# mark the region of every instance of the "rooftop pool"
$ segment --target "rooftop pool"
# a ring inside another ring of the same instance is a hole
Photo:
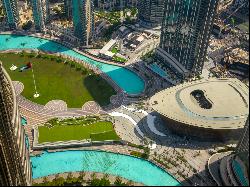
[[[87,171],[98,172],[105,173],[121,177],[150,186],[182,186],[179,182],[166,172],[152,163],[145,160],[125,155],[117,154],[108,152],[100,151],[82,151],[71,151],[55,152],[51,153],[47,152],[44,152],[40,155],[31,157],[32,167],[32,176],[34,179],[54,174],[66,172]]]
[[[150,64],[150,67],[152,71],[153,71],[162,77],[167,77],[168,75],[164,70],[160,68],[157,64],[153,63],[154,64]]]
[[[138,75],[131,71],[125,68],[113,65],[102,63],[89,58],[56,42],[40,38],[29,36],[14,35],[6,34],[0,34],[0,50],[21,49],[35,49],[52,52],[57,53],[57,52],[79,59],[84,61],[95,66],[105,73],[119,86],[125,91],[129,94],[138,94],[142,93],[145,87],[144,81]]]
[[[21,123],[23,126],[27,125],[27,120],[23,117],[21,117]]]

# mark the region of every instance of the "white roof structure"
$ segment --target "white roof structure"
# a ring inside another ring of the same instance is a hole
[[[237,79],[209,79],[207,80],[202,80],[191,82],[186,83],[161,91],[152,97],[150,101],[151,105],[154,109],[156,111],[167,118],[180,122],[187,125],[198,127],[213,129],[234,129],[243,128],[245,124],[247,117],[249,113],[249,88],[243,83]],[[203,108],[199,105],[194,97],[192,97],[192,93],[199,90],[204,93],[204,97],[212,104],[210,109]]]
[[[107,56],[113,57],[115,54],[109,51],[112,46],[113,48],[114,44],[115,46],[116,40],[112,39],[100,50],[100,52],[98,53],[103,54]]]
[[[141,42],[145,39],[144,36],[140,35],[142,36],[139,36],[136,40],[139,42]]]

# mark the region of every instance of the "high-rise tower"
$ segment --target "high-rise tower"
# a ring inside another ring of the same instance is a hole
[[[19,114],[16,99],[15,92],[10,78],[5,71],[2,66],[0,61],[0,186],[22,186],[31,185],[31,168],[29,155],[29,151],[26,146],[25,139],[25,134],[24,129],[21,124],[21,118]]]
[[[35,27],[35,29],[39,31],[43,31],[45,28],[46,23],[50,22],[49,21],[49,17],[50,13],[49,8],[49,1],[47,0],[31,0],[31,3],[33,12],[33,16]]]
[[[248,15],[249,17],[249,0],[234,0],[232,7],[233,11],[234,10],[238,9],[239,11],[237,12],[239,12],[247,17]]]
[[[6,14],[7,22],[8,25],[10,29],[16,29],[19,19],[19,16],[17,8],[17,1],[15,0],[4,0],[2,1],[3,3],[4,13]]]
[[[68,18],[70,18],[71,20],[72,16],[72,0],[64,0],[64,10],[67,17]]]
[[[93,38],[94,30],[94,16],[93,12],[94,8],[93,1],[91,0],[73,0],[73,16],[74,34],[75,36],[80,39],[81,43],[86,46],[88,46],[91,42]]]
[[[164,1],[166,0],[139,0],[138,3],[139,18],[142,25],[149,26],[149,27],[160,26],[162,22],[164,10]]]
[[[200,74],[202,71],[207,51],[210,36],[214,20],[216,15],[216,11],[219,1],[220,0],[176,0],[174,1],[170,0],[166,0],[165,3],[164,18],[163,18],[161,38],[160,44],[156,54],[159,61],[160,61],[166,66],[174,71],[178,77],[182,78],[187,76],[191,74]]]

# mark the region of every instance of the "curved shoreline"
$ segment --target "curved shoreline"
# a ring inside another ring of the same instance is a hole
[[[105,74],[112,79],[112,81],[116,83],[117,84],[119,88],[123,90],[125,94],[132,96],[143,96],[146,90],[147,84],[146,86],[146,82],[143,77],[143,76],[139,74],[134,70],[132,68],[109,62],[102,59],[97,58],[78,50],[78,49],[69,47],[63,43],[61,43],[58,39],[48,38],[43,35],[37,36],[39,35],[33,34],[20,33],[4,32],[0,32],[0,35],[7,35],[20,36],[24,36],[34,38],[47,40],[53,42],[66,48],[69,50],[71,50],[79,55],[81,55],[89,59],[89,60],[93,60],[99,63],[100,63],[112,66],[123,68],[135,74],[143,83],[143,90],[138,93],[129,93],[126,91],[120,86],[105,72],[100,69],[94,65],[98,70]],[[6,51],[9,50],[33,50],[30,48],[25,48],[19,49],[21,48],[13,49],[6,49]],[[61,52],[54,52],[65,56],[69,56],[73,58],[75,58],[75,57],[65,54],[64,54]],[[92,65],[92,64],[81,59],[77,58],[75,59],[77,59],[84,62],[89,64]],[[41,51],[43,50],[40,50],[36,48],[37,50]],[[50,51],[46,51],[44,52],[48,52]]]

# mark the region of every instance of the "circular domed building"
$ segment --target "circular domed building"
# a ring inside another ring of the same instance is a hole
[[[168,128],[179,135],[190,136],[198,138],[201,140],[217,140],[222,141],[233,140],[237,140],[244,127],[249,111],[249,88],[237,79],[211,79],[207,80],[202,80],[186,83],[161,91],[153,96],[150,101],[152,108],[160,114],[161,114]]]

